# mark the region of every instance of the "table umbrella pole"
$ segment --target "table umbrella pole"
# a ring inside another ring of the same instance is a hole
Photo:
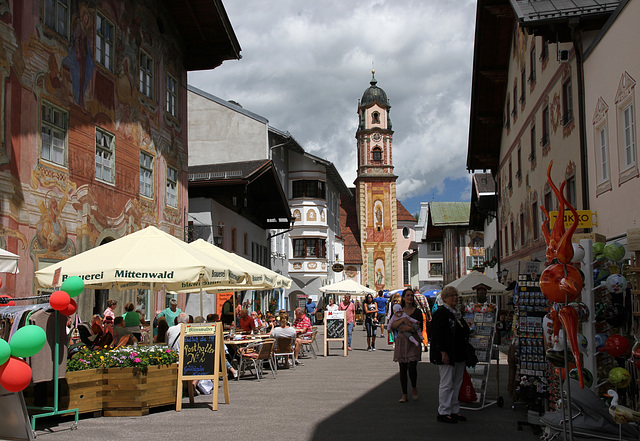
[[[153,289],[154,287],[154,283],[150,281],[150,293],[152,297],[153,308],[151,309],[152,313],[150,316],[151,325],[150,328],[150,337],[151,341],[147,343],[153,343],[154,331],[154,321],[156,316],[155,316],[157,308],[157,301],[155,293]]]
[[[204,317],[203,310],[203,295],[202,282],[202,278],[200,281],[200,316],[203,317]]]

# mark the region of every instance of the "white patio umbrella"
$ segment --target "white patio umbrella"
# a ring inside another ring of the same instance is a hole
[[[201,316],[203,312],[203,292],[213,293],[218,292],[238,291],[250,289],[259,290],[266,290],[278,288],[290,288],[292,281],[288,278],[283,276],[267,268],[233,253],[229,252],[202,239],[199,239],[187,245],[215,259],[227,262],[236,265],[250,276],[244,283],[238,284],[211,283],[203,280],[199,283],[176,291],[183,293],[191,293],[200,292],[200,302]],[[235,294],[233,297],[235,315]]]
[[[14,274],[18,272],[18,262],[19,256],[13,253],[7,251],[3,249],[0,249],[0,272],[5,273],[9,273]]]
[[[319,288],[320,291],[324,293],[344,294],[357,295],[363,295],[368,294],[377,295],[376,291],[360,284],[352,280],[348,279]]]
[[[249,277],[243,269],[229,261],[218,260],[191,247],[179,239],[152,226],[146,228],[64,260],[35,272],[36,287],[53,287],[55,272],[60,269],[59,284],[70,276],[78,276],[83,279],[87,288],[98,289],[116,289],[125,290],[139,288],[148,289],[157,284],[164,284],[167,289],[176,291],[203,281],[212,284],[236,284],[242,282]]]
[[[506,288],[504,285],[493,279],[492,279],[477,271],[473,271],[463,276],[448,284],[447,286],[455,287],[459,293],[465,293],[474,292],[476,287],[483,285],[486,287],[488,292],[503,292]]]
[[[152,226],[143,229],[59,262],[41,270],[35,272],[35,287],[53,287],[55,272],[60,271],[56,287],[70,276],[78,276],[84,280],[86,288],[97,289],[113,289],[124,290],[140,288],[154,292],[154,287],[163,283],[167,290],[175,291],[203,283],[232,285],[246,281],[250,277],[244,270],[231,262],[218,260],[191,247],[181,240]],[[153,311],[156,307],[154,294]]]

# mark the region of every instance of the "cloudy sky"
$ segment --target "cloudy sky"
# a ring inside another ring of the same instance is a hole
[[[371,79],[372,62],[379,85],[387,93],[392,107],[390,114],[394,130],[393,159],[398,182],[397,196],[412,214],[418,212],[420,201],[468,201],[470,197],[470,176],[466,170],[471,73],[476,0],[315,0],[222,0],[242,49],[242,59],[226,62],[214,70],[189,73],[189,83],[223,99],[237,101],[245,108],[268,119],[271,126],[290,133],[306,151],[333,162],[347,185],[351,187],[356,176],[356,152],[357,104]]]

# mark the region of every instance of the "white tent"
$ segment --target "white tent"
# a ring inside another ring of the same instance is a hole
[[[18,272],[18,262],[19,256],[0,248],[0,273],[10,273],[14,274]]]
[[[506,288],[504,285],[493,279],[492,279],[477,271],[473,271],[461,277],[450,283],[447,286],[455,287],[459,293],[469,293],[474,292],[476,288],[482,285],[486,287],[488,293],[502,293]]]
[[[352,280],[347,279],[343,281],[332,284],[319,288],[320,291],[324,293],[342,294],[361,295],[369,294],[376,295],[376,291],[367,287],[363,286]]]

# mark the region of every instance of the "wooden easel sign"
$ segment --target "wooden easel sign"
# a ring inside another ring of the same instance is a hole
[[[230,403],[229,389],[225,361],[225,353],[223,343],[223,333],[222,322],[213,324],[181,324],[179,359],[178,379],[176,397],[176,411],[182,411],[182,380],[198,380],[209,379],[213,380],[212,401],[212,410],[218,410],[219,382],[222,378],[226,405]],[[190,391],[190,401],[192,401]]]
[[[348,356],[347,333],[346,318],[345,311],[325,311],[324,319],[325,323],[324,350],[324,357],[328,355],[330,341],[338,341],[343,343],[343,356]]]

